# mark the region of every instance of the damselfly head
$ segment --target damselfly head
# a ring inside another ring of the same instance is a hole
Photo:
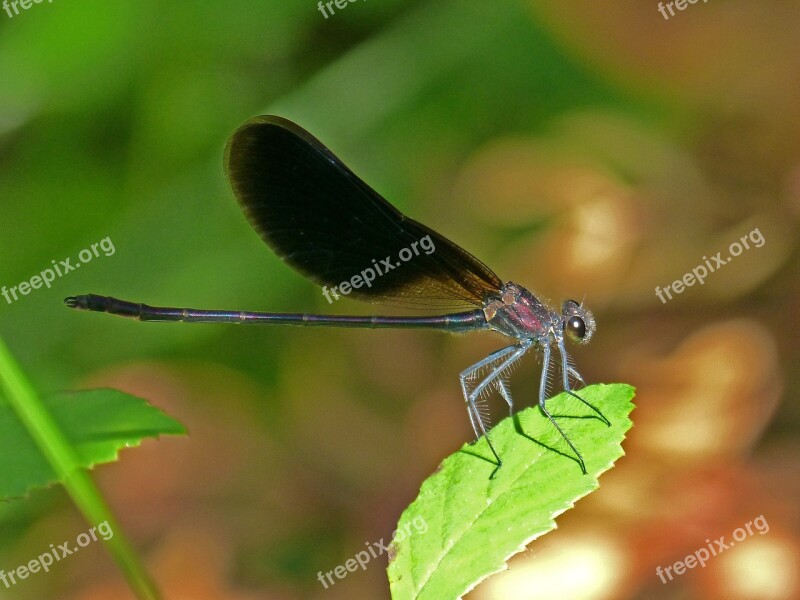
[[[584,344],[588,343],[595,331],[596,327],[595,319],[590,311],[574,300],[567,300],[562,303],[562,321],[564,334],[575,343]]]

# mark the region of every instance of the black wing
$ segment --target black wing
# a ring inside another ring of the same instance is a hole
[[[235,195],[249,222],[267,244],[287,263],[317,284],[333,287],[371,269],[376,275],[370,286],[362,285],[349,295],[365,301],[425,305],[439,304],[480,306],[487,295],[498,290],[502,284],[498,276],[474,256],[429,228],[405,216],[360,179],[318,140],[296,124],[277,116],[259,116],[248,121],[233,134],[226,147],[226,169]],[[390,270],[383,262],[388,256],[394,267]]]

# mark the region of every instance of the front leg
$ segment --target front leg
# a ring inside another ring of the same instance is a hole
[[[563,338],[559,338],[557,342],[561,359],[563,389],[568,394],[576,398],[589,407],[609,426],[611,425],[607,418],[603,415],[601,411],[570,389],[569,376],[570,373],[577,375],[577,379],[583,383],[583,380],[574,368],[570,366],[568,355],[567,355]]]
[[[568,364],[567,368],[568,374],[572,376],[577,382],[581,384],[582,387],[586,387],[586,384],[582,377],[574,367]]]
[[[542,374],[540,382],[539,395],[539,405],[540,409],[543,413],[550,421],[576,455],[578,461],[582,471],[585,475],[587,472],[584,461],[580,453],[558,424],[553,417],[548,411],[546,407],[546,385],[549,372],[549,368],[551,356],[551,349],[549,344],[543,345],[543,361]]]

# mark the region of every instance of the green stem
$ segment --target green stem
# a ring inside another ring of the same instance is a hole
[[[94,526],[106,521],[114,534],[110,539],[104,541],[136,596],[141,600],[158,600],[160,595],[139,561],[138,557],[88,473],[82,468],[73,448],[50,413],[44,406],[34,388],[2,340],[0,338],[0,384],[10,404],[37,444],[71,497],[88,522]]]

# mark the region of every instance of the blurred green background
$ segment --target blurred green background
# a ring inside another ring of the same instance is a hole
[[[456,375],[502,342],[489,334],[460,337],[425,332],[349,331],[142,323],[66,310],[66,295],[93,292],[159,306],[372,314],[374,308],[343,300],[330,307],[318,289],[282,264],[260,241],[241,215],[223,177],[222,150],[226,138],[251,115],[273,112],[299,122],[400,209],[463,245],[497,271],[559,305],[562,298],[585,298],[599,322],[593,343],[573,355],[587,382],[625,381],[638,387],[634,425],[623,458],[597,491],[559,519],[559,526],[469,595],[469,599],[781,599],[800,598],[800,409],[797,401],[800,316],[797,231],[800,214],[800,2],[698,2],[665,21],[654,2],[385,0],[353,3],[325,19],[312,0],[126,2],[53,0],[0,21],[0,285],[11,287],[108,236],[116,249],[11,304],[0,298],[0,332],[41,390],[109,386],[143,396],[189,426],[189,438],[149,441],[94,475],[167,598],[215,599],[388,598],[384,557],[325,590],[316,578],[393,531],[399,514],[440,460],[472,438]],[[0,568],[10,570],[88,528],[59,487],[0,505]],[[118,599],[131,597],[110,558],[98,543],[8,590],[0,586],[0,598]],[[761,515],[771,528],[664,585],[654,569],[669,565]],[[766,240],[664,305],[654,293],[757,227]],[[511,385],[520,406],[534,402],[539,366],[529,357]]]

